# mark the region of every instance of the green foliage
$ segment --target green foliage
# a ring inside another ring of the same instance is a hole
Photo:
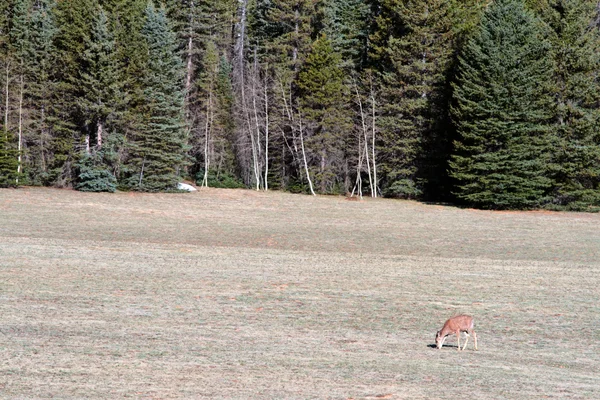
[[[26,101],[28,108],[29,119],[25,137],[27,168],[29,175],[29,181],[38,185],[51,183],[49,168],[53,158],[52,149],[52,113],[55,106],[54,100],[57,84],[55,77],[54,65],[56,64],[57,50],[54,42],[58,32],[53,12],[55,5],[53,0],[41,0],[36,2],[30,17],[29,42],[26,67],[27,83]]]
[[[131,157],[129,161],[128,170],[130,175],[126,183],[131,189],[152,192],[174,190],[178,180],[178,173],[186,163],[185,152],[185,126],[183,114],[182,63],[177,54],[177,38],[171,30],[164,9],[157,10],[150,2],[146,9],[146,22],[142,30],[145,45],[148,51],[146,62],[146,68],[143,78],[143,92],[144,104],[140,107],[147,122],[141,127],[131,146]]]
[[[312,50],[298,76],[297,84],[299,92],[300,113],[305,125],[307,138],[306,145],[308,155],[311,159],[311,168],[314,172],[316,183],[322,193],[332,193],[335,186],[344,175],[342,171],[344,167],[344,152],[349,144],[347,139],[351,129],[351,120],[348,104],[349,91],[344,82],[344,72],[341,66],[341,56],[333,51],[331,43],[327,37],[323,35],[313,43]]]
[[[210,169],[207,176],[208,187],[219,188],[231,189],[246,188],[243,182],[238,179],[232,174],[228,172],[224,172],[220,173],[214,169]],[[196,181],[199,186],[204,178],[204,170],[200,170],[196,176]]]
[[[366,61],[366,45],[369,31],[370,15],[370,10],[368,5],[365,0],[325,0],[321,6],[321,20],[322,28],[319,30],[326,35],[331,41],[333,50],[341,55],[344,67],[351,70],[360,68]]]
[[[549,87],[552,70],[550,47],[540,26],[540,21],[517,0],[500,0],[493,3],[484,13],[480,28],[466,44],[459,61],[458,80],[454,88],[454,105],[452,112],[458,134],[451,163],[451,175],[457,181],[455,195],[462,201],[470,205],[483,208],[502,208],[507,209],[537,207],[545,201],[550,183],[546,173],[550,142],[548,137],[551,114]]]
[[[77,174],[77,180],[74,188],[77,190],[87,192],[116,192],[117,181],[115,177],[107,168],[103,161],[103,152],[97,152],[90,155],[83,155],[79,162],[76,164]]]
[[[17,178],[21,176],[17,173],[18,162],[17,159],[18,153],[10,143],[10,137],[6,131],[0,132],[0,187],[18,187]]]
[[[378,19],[380,31],[375,38],[383,38],[386,31],[390,31],[392,20],[396,26],[382,44],[374,46],[375,53],[383,68],[380,73],[381,111],[380,123],[381,129],[379,149],[382,181],[381,185],[385,194],[408,198],[420,198],[427,186],[435,188],[429,192],[440,192],[440,182],[446,169],[445,160],[448,148],[447,135],[448,78],[453,54],[453,34],[451,6],[446,0],[425,0],[400,2],[382,1],[384,8]]]
[[[112,34],[109,30],[108,21],[105,11],[101,9],[93,21],[90,34],[86,39],[85,47],[79,72],[79,82],[78,87],[82,90],[77,99],[77,105],[80,111],[86,131],[92,133],[91,138],[96,140],[97,147],[101,148],[101,132],[110,116],[115,116],[124,100],[119,98],[119,94],[122,90],[122,79],[118,69],[115,47],[115,42]]]
[[[590,206],[600,206],[600,84],[597,77],[600,67],[600,34],[595,22],[598,16],[597,2],[588,0],[553,0],[545,7],[543,15],[549,26],[551,34],[549,36],[553,44],[554,69],[553,76],[553,91],[555,102],[555,131],[552,148],[552,158],[549,165],[551,178],[553,182],[553,203],[567,208],[584,209]]]

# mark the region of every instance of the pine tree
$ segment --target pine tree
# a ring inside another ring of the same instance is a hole
[[[316,183],[321,193],[336,193],[349,191],[349,177],[345,158],[351,130],[351,119],[348,113],[348,102],[349,92],[343,81],[344,75],[341,56],[334,52],[330,41],[323,35],[315,41],[303,67],[299,74],[297,84],[299,88],[299,111],[307,132],[306,147],[310,157],[310,164],[314,174]]]
[[[12,104],[12,108],[10,104],[11,100],[9,93],[12,91],[8,90],[6,94],[5,126],[5,130],[9,129],[8,122],[10,119],[10,109],[14,110],[12,118],[16,140],[17,173],[16,178],[16,184],[19,184],[19,180],[22,175],[22,161],[25,111],[24,104],[26,85],[26,67],[29,42],[29,14],[30,4],[29,0],[14,0],[11,7],[8,28],[7,68],[6,87],[11,89],[14,94]],[[12,78],[7,72],[12,72]],[[9,85],[12,80],[13,85]]]
[[[112,116],[117,115],[120,99],[117,93],[122,92],[121,85],[121,78],[119,73],[115,50],[115,42],[109,30],[107,16],[104,10],[100,10],[93,22],[91,33],[86,39],[85,48],[83,53],[79,81],[79,86],[81,90],[81,95],[77,101],[80,112],[84,117],[84,126],[89,135],[87,152],[89,155],[90,139],[94,139],[95,150],[101,150],[103,137],[107,121]]]
[[[85,124],[86,117],[77,103],[78,99],[82,97],[80,80],[85,48],[85,43],[89,42],[94,19],[98,11],[96,0],[67,0],[58,2],[54,12],[59,30],[55,40],[57,52],[54,77],[57,81],[55,96],[48,118],[51,127],[53,139],[51,150],[53,154],[49,168],[49,177],[58,187],[72,186],[74,180],[75,164],[79,158],[80,150],[86,148],[86,140],[89,136]]]
[[[369,24],[370,10],[368,5],[365,0],[324,0],[322,7],[322,25],[321,32],[330,38],[333,50],[341,55],[343,60],[343,65],[350,70],[355,69],[364,65],[366,58],[367,43]]]
[[[452,112],[458,134],[451,163],[451,175],[456,181],[456,197],[467,204],[484,208],[526,208],[539,206],[544,201],[549,185],[545,167],[548,160],[549,146],[549,122],[551,115],[549,85],[552,75],[552,66],[549,48],[539,21],[519,0],[499,0],[491,4],[483,15],[480,27],[466,44],[461,54],[458,67],[458,78],[454,88],[454,105]]]
[[[453,54],[452,6],[447,0],[417,0],[400,2],[383,0],[383,13],[378,16],[379,29],[385,31],[390,29],[391,20],[396,22],[395,31],[381,43],[384,33],[380,32],[375,38],[380,41],[374,48],[374,53],[382,66],[381,81],[380,160],[383,190],[385,195],[411,198],[420,197],[427,185],[439,189],[440,170],[443,171],[448,99],[447,82]]]
[[[156,192],[160,191],[175,190],[179,172],[186,163],[185,126],[183,112],[183,68],[181,60],[177,53],[177,38],[171,30],[164,9],[156,9],[150,1],[146,9],[146,20],[142,33],[147,51],[146,69],[143,79],[145,105],[142,109],[146,124],[141,127],[131,150],[132,155],[129,161],[129,178],[126,184],[135,190]]]
[[[78,173],[76,189],[87,191],[114,191],[114,184],[115,178],[109,170],[109,166],[103,162],[103,145],[106,140],[109,125],[121,111],[123,101],[119,94],[123,92],[121,74],[119,74],[115,48],[115,42],[108,26],[108,20],[104,10],[101,8],[93,23],[90,35],[87,39],[82,59],[79,81],[81,95],[77,100],[77,104],[84,119],[83,124],[87,135],[85,152],[82,159],[78,164]]]
[[[555,140],[552,147],[553,151],[550,175],[553,181],[554,204],[572,209],[585,209],[590,206],[600,206],[600,83],[597,78],[600,67],[600,33],[595,23],[598,17],[597,2],[588,0],[553,0],[544,11],[543,16],[550,26],[555,64],[554,74],[555,122]]]
[[[56,89],[56,82],[54,78],[54,68],[56,57],[56,48],[54,42],[58,30],[56,26],[53,11],[55,4],[54,0],[38,0],[33,8],[30,20],[30,42],[27,66],[27,79],[28,83],[27,100],[30,121],[29,133],[26,137],[28,179],[30,183],[39,185],[51,183],[49,179],[48,168],[52,158],[51,148],[52,141],[51,122],[52,118],[49,114],[53,108],[53,100]]]

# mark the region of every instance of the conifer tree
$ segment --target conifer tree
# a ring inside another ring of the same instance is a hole
[[[77,100],[77,104],[84,119],[83,124],[86,135],[86,146],[83,158],[78,164],[79,173],[76,188],[80,190],[93,191],[112,191],[115,178],[109,170],[109,166],[103,162],[104,150],[103,145],[106,140],[108,129],[116,127],[108,125],[115,120],[122,107],[123,101],[119,94],[123,92],[123,87],[121,77],[119,73],[115,49],[115,42],[109,29],[107,16],[104,10],[100,9],[93,22],[90,34],[87,38],[82,59],[79,81],[81,94]]]
[[[145,104],[142,109],[146,123],[141,127],[133,145],[129,162],[129,178],[126,184],[134,190],[157,192],[156,191],[176,190],[177,179],[182,167],[186,164],[185,154],[186,148],[185,126],[183,112],[183,64],[177,53],[177,38],[171,30],[164,8],[158,9],[149,1],[146,11],[146,20],[142,33],[147,51],[146,69],[143,79]]]
[[[585,209],[590,206],[600,206],[600,83],[597,77],[600,70],[600,33],[595,23],[598,17],[597,2],[589,0],[553,0],[545,9],[543,15],[551,30],[550,38],[553,44],[554,65],[555,131],[550,173],[553,183],[553,201],[556,205],[576,209]]]
[[[299,107],[300,115],[306,127],[307,137],[306,143],[307,151],[310,157],[310,165],[314,175],[316,183],[321,193],[333,193],[342,191],[349,192],[349,179],[346,161],[346,154],[348,149],[350,133],[352,129],[347,100],[349,92],[344,83],[344,72],[341,67],[342,61],[341,56],[334,52],[330,41],[323,35],[315,41],[303,67],[299,74],[297,82],[299,89]]]
[[[107,119],[118,112],[120,85],[121,80],[118,70],[118,66],[115,51],[115,42],[109,29],[107,15],[101,8],[93,22],[90,35],[86,37],[85,49],[82,56],[79,85],[81,89],[81,95],[78,99],[78,105],[84,118],[84,125],[93,143],[88,143],[87,154],[90,146],[95,146],[96,150],[100,150],[102,146],[103,135],[106,127]]]
[[[484,14],[479,28],[465,46],[461,54],[458,67],[458,78],[454,88],[454,105],[452,112],[458,134],[451,163],[451,175],[456,181],[455,195],[463,202],[480,208],[525,208],[539,206],[545,199],[549,186],[545,168],[549,152],[549,123],[551,116],[549,85],[552,74],[552,66],[548,44],[538,19],[517,0],[498,0],[490,5]]]
[[[366,60],[367,41],[369,25],[369,18],[370,10],[368,5],[365,0],[325,0],[322,5],[322,23],[321,33],[325,34],[330,40],[334,51],[342,55],[343,65],[351,70],[363,66]]]
[[[11,143],[10,144],[11,135],[6,132],[2,132],[0,135],[0,188],[11,187],[18,186],[18,179],[19,175],[17,171],[18,164],[17,157],[17,151]]]
[[[68,0],[58,2],[54,13],[59,30],[55,39],[57,54],[55,65],[56,92],[48,120],[51,125],[53,138],[52,145],[53,156],[49,169],[49,177],[58,187],[71,186],[74,180],[74,169],[81,150],[85,148],[88,134],[85,130],[85,116],[77,105],[78,99],[82,97],[80,80],[86,41],[88,43],[94,18],[97,14],[97,2],[93,0]]]
[[[35,3],[32,11],[30,21],[30,42],[27,66],[27,79],[28,83],[27,100],[27,106],[29,110],[29,133],[26,137],[26,145],[27,151],[24,155],[27,159],[29,182],[33,184],[50,184],[48,170],[52,157],[52,133],[51,129],[52,119],[53,100],[57,84],[54,78],[54,66],[56,62],[56,49],[54,41],[58,30],[56,26],[53,11],[55,4],[54,0],[40,0]]]
[[[22,162],[24,123],[24,106],[26,82],[26,68],[29,42],[29,14],[30,4],[29,0],[14,0],[10,14],[8,36],[9,40],[8,45],[8,62],[12,64],[12,68],[7,68],[7,73],[10,69],[13,75],[12,80],[14,83],[12,89],[15,94],[12,107],[8,106],[4,113],[6,117],[9,113],[9,108],[15,109],[14,116],[14,128],[16,138],[17,174],[16,182],[18,185],[22,172]],[[12,78],[7,74],[7,89]],[[10,103],[9,91],[6,100]]]
[[[443,164],[446,137],[447,105],[448,101],[447,80],[453,54],[452,6],[447,0],[418,0],[398,2],[382,1],[383,11],[378,18],[378,27],[381,31],[375,37],[374,55],[381,64],[381,93],[382,101],[380,123],[380,162],[383,188],[386,195],[411,198],[420,197],[427,185],[439,187],[440,164]],[[385,31],[390,31],[392,24],[397,24],[389,37],[384,37]]]

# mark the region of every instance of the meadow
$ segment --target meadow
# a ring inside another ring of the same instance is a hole
[[[349,201],[342,197],[315,197],[275,192],[207,189],[186,194],[95,194],[44,188],[0,189],[0,398],[277,399],[569,399],[600,398],[600,214],[537,212],[493,212],[386,199]],[[441,350],[434,347],[434,336],[447,318],[462,313],[473,315],[480,349],[474,352],[471,340],[466,350],[459,353],[451,336]]]

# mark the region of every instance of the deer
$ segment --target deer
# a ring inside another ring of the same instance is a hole
[[[460,333],[465,332],[467,336],[462,350],[465,350],[467,346],[468,340],[471,334],[473,335],[474,343],[474,349],[477,350],[477,337],[474,328],[474,317],[467,315],[458,315],[447,320],[444,324],[442,329],[436,333],[436,348],[441,349],[447,336],[454,333],[457,337],[458,345],[458,351],[461,351],[460,338]]]

